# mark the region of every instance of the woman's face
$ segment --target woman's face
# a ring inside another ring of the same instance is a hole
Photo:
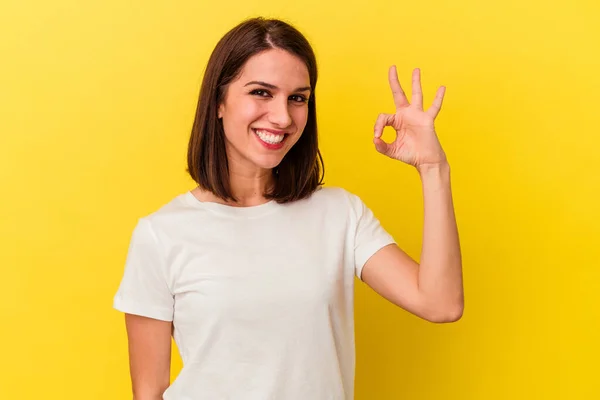
[[[223,122],[229,164],[252,170],[271,169],[277,166],[286,154],[299,139],[307,122],[308,110],[308,99],[310,95],[310,81],[307,67],[301,59],[281,49],[270,49],[251,57],[243,67],[237,79],[230,83],[226,91],[223,102],[219,107],[219,116]]]

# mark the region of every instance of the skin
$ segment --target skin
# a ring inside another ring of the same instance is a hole
[[[383,297],[402,308],[426,320],[439,323],[454,322],[462,317],[464,306],[464,296],[461,253],[451,191],[449,163],[437,137],[434,122],[440,111],[446,89],[443,85],[438,90],[431,106],[424,111],[420,71],[414,68],[412,76],[412,103],[409,102],[398,80],[396,67],[389,68],[388,78],[396,110],[394,114],[380,114],[375,123],[373,140],[376,150],[387,157],[414,166],[421,179],[424,203],[424,228],[420,264],[410,257],[396,245],[386,246],[373,255],[363,267],[362,280]],[[385,126],[393,127],[397,136],[392,143],[386,143],[381,138]]]
[[[450,166],[438,139],[434,122],[440,111],[446,87],[440,87],[430,108],[424,111],[419,69],[414,69],[412,77],[412,103],[409,102],[398,80],[396,69],[393,65],[389,70],[388,78],[396,111],[390,114],[380,114],[375,123],[373,141],[376,150],[383,155],[414,167],[421,178],[424,202],[424,224],[421,256],[419,264],[395,244],[382,248],[369,259],[363,268],[361,277],[364,282],[387,300],[425,320],[438,323],[453,322],[461,318],[464,306],[461,254],[450,185]],[[224,123],[233,194],[241,201],[233,206],[251,206],[266,202],[262,195],[271,182],[271,171],[298,140],[306,124],[308,108],[299,96],[308,98],[310,92],[297,89],[310,86],[308,72],[301,60],[283,50],[269,50],[253,57],[247,62],[237,80],[231,83],[218,112]],[[135,400],[159,400],[169,382],[172,323],[126,314],[126,324],[129,337],[131,371]],[[270,150],[261,145],[252,129],[257,127],[285,132],[289,135],[282,149]],[[201,201],[224,202],[215,196],[197,188],[191,192]],[[389,144],[380,139],[386,126],[392,127],[396,133],[396,139]],[[253,81],[261,81],[276,87],[266,87],[262,84],[247,84]]]
[[[133,395],[133,400],[162,400],[162,395],[170,384],[171,348],[172,322],[158,320],[131,314],[125,314],[125,320],[128,340],[130,372]]]
[[[234,206],[249,206],[261,204],[266,201],[263,197],[264,189],[272,183],[272,169],[278,165],[286,154],[299,139],[307,123],[308,111],[307,100],[310,95],[310,83],[308,69],[302,60],[284,50],[272,49],[256,55],[248,60],[237,79],[229,85],[225,98],[219,109],[219,117],[223,120],[230,173],[231,184],[233,195],[240,201],[236,203],[225,203]],[[267,149],[263,146],[253,130],[257,128],[266,129],[286,134],[283,147],[278,150]],[[224,202],[210,193],[197,189],[193,192],[201,201]]]

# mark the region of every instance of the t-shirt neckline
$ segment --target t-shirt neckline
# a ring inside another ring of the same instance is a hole
[[[237,207],[214,202],[207,202],[201,201],[195,197],[191,190],[185,193],[185,196],[189,204],[197,208],[202,208],[221,215],[233,217],[258,217],[272,212],[278,208],[279,204],[274,200],[269,200],[268,202],[255,206]]]

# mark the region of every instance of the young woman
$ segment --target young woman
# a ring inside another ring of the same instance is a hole
[[[379,115],[374,126],[374,146],[380,153],[415,167],[422,180],[425,212],[423,246],[420,265],[401,250],[361,199],[343,189],[322,186],[323,168],[317,137],[316,102],[317,65],[310,45],[300,32],[283,21],[256,18],[240,23],[220,40],[210,58],[203,81],[188,151],[188,171],[198,187],[179,195],[153,213],[139,219],[132,236],[123,277],[114,299],[114,307],[125,313],[134,399],[140,400],[163,399],[171,400],[222,399],[326,400],[353,399],[355,357],[353,311],[354,276],[358,277],[383,297],[413,314],[433,322],[455,322],[463,313],[463,294],[460,249],[452,202],[449,165],[437,137],[433,124],[442,104],[444,86],[439,89],[431,107],[423,110],[419,70],[414,70],[410,105],[392,66],[388,75],[397,112]],[[176,342],[184,364],[174,383],[170,385],[171,334]],[[385,126],[392,126],[398,134],[394,143],[385,143],[380,137]]]

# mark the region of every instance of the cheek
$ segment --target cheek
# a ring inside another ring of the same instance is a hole
[[[308,112],[308,107],[304,106],[302,107],[294,107],[291,111],[292,117],[294,120],[295,124],[298,128],[300,130],[304,129],[305,126],[307,122]]]
[[[248,124],[254,121],[259,118],[264,112],[263,108],[260,102],[254,101],[244,101],[246,102],[241,102],[232,108],[236,113],[235,120],[240,124]]]
[[[254,117],[261,112],[261,106],[260,102],[254,101],[243,96],[236,97],[232,99],[225,106],[224,118],[236,124],[244,122]]]
[[[230,103],[228,106],[224,114],[224,127],[226,136],[232,139],[235,137],[246,135],[248,126],[258,119],[264,112],[258,102],[253,102],[249,101],[245,102],[241,101],[242,102]]]

